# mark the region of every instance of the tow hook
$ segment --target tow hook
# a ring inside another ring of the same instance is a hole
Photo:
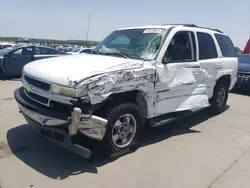
[[[82,112],[80,108],[74,108],[72,113],[71,116],[71,123],[68,129],[69,129],[69,135],[72,136],[76,135],[78,131],[81,118],[81,116]]]

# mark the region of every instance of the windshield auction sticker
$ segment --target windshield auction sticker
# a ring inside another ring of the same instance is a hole
[[[161,33],[162,31],[162,29],[147,29],[142,33]]]

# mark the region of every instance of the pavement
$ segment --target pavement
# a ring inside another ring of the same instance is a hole
[[[13,91],[21,85],[20,80],[14,80],[0,81],[0,188],[27,188],[31,187],[40,188],[67,188],[71,187],[78,188],[82,187],[101,188],[201,188],[250,188],[250,182],[250,97],[244,94],[230,93],[227,108],[221,115],[211,117],[205,110],[178,121],[162,127],[148,130],[144,133],[140,146],[135,152],[124,156],[116,160],[110,161],[99,160],[93,161],[88,161],[76,155],[55,146],[33,131],[19,112],[13,96]]]

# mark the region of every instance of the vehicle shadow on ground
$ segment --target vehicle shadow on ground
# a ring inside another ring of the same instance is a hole
[[[242,90],[238,89],[234,89],[229,92],[231,93],[240,95],[249,96],[250,96],[250,90],[244,90],[240,89]]]
[[[85,173],[90,173],[97,174],[98,172],[97,168],[105,165],[115,160],[104,160],[100,159],[94,160],[86,160],[74,154],[64,150],[54,145],[48,141],[39,134],[32,129],[32,126],[28,125],[21,125],[9,130],[7,134],[7,138],[9,146],[13,154],[22,161],[29,166],[35,170],[43,174],[48,177],[55,179],[65,179],[70,176]],[[212,117],[204,110],[197,113],[174,122],[167,125],[156,128],[149,128],[144,131],[143,135],[138,148],[147,146],[161,141],[171,137],[185,134],[198,133],[198,131],[192,130],[192,126],[193,127],[207,120]],[[229,107],[227,105],[227,110]]]
[[[201,133],[191,128],[211,118],[217,116],[215,115],[211,115],[211,113],[208,113],[206,108],[205,110],[200,111],[171,123],[170,123],[166,125],[154,128],[148,128],[144,133],[142,136],[140,147],[148,146],[148,145],[156,143],[171,137],[186,134],[197,133]],[[231,106],[227,105],[224,111],[224,112],[228,110]]]
[[[0,81],[21,81],[20,75],[19,77],[8,77],[0,78]]]

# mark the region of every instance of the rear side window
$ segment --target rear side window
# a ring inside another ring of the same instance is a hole
[[[237,55],[236,56],[236,51],[234,46],[230,38],[227,36],[219,34],[215,34],[215,36],[217,40],[221,50],[223,57],[236,57]]]
[[[39,47],[37,47],[35,51],[36,53],[36,55],[46,55],[57,54],[57,51],[49,48]]]
[[[214,41],[211,35],[207,34],[208,33],[197,32],[198,41],[199,47],[199,59],[202,60],[217,58],[218,57],[216,48],[214,42]]]

